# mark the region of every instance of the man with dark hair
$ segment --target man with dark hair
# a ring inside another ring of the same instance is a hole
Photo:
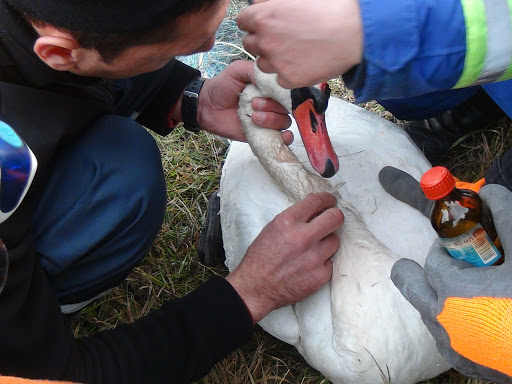
[[[236,61],[214,79],[202,80],[198,72],[173,58],[212,48],[215,33],[226,12],[228,0],[98,0],[80,1],[58,0],[0,0],[0,76],[1,116],[0,143],[26,148],[34,156],[31,163],[36,175],[18,207],[5,213],[1,203],[0,235],[9,253],[9,273],[0,300],[0,374],[91,383],[186,383],[204,376],[214,364],[247,340],[252,335],[253,325],[273,309],[295,302],[314,292],[330,279],[333,266],[329,258],[340,244],[333,232],[343,223],[343,215],[335,206],[335,198],[328,194],[313,194],[282,213],[263,230],[248,251],[239,267],[225,278],[214,278],[184,298],[168,302],[144,318],[83,339],[74,339],[65,313],[72,313],[121,282],[147,252],[160,228],[167,198],[158,148],[142,124],[161,135],[168,134],[181,120],[189,131],[203,130],[237,140],[245,140],[237,115],[238,95],[253,78],[253,63]],[[252,121],[267,128],[284,129],[291,123],[283,107],[267,99],[256,99]],[[2,204],[9,190],[2,168]],[[284,141],[291,141],[291,133],[284,132]]]

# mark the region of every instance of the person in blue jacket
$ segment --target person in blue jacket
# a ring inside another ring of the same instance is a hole
[[[257,56],[260,70],[278,73],[278,81],[283,87],[292,88],[310,85],[342,75],[347,86],[354,90],[356,102],[378,101],[399,119],[409,120],[404,128],[433,164],[442,162],[444,154],[458,138],[471,131],[483,129],[507,116],[512,116],[512,2],[505,0],[323,0],[313,4],[306,0],[255,0],[252,5],[244,9],[237,19],[239,27],[249,33],[244,38],[244,47]],[[425,324],[436,340],[439,351],[454,368],[467,375],[494,382],[507,383],[512,382],[512,364],[509,357],[512,349],[512,297],[511,267],[512,263],[512,151],[509,147],[504,156],[493,163],[485,175],[485,184],[480,194],[491,210],[505,253],[505,263],[499,266],[475,268],[464,262],[450,258],[439,243],[434,244],[427,258],[425,270],[411,260],[402,259],[393,266],[391,278],[402,293],[419,311]],[[394,196],[418,208],[428,208],[414,179],[388,167],[379,174],[382,185]]]
[[[376,99],[399,119],[414,120],[404,127],[433,164],[437,164],[454,141],[469,131],[485,128],[506,115],[512,117],[512,81],[508,80],[512,77],[511,19],[509,5],[506,1],[425,1],[414,3],[404,0],[377,1],[373,0],[325,0],[320,7],[311,7],[308,1],[277,0],[267,1],[256,0],[254,5],[243,10],[238,19],[239,26],[250,33],[244,39],[244,46],[252,53],[259,56],[259,66],[263,71],[277,73],[280,84],[289,88],[309,85],[342,75],[347,86],[353,90],[358,103]],[[512,170],[500,164],[512,162],[512,154],[508,154],[491,168],[489,177],[512,189]]]

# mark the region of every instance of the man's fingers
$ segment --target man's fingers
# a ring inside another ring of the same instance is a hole
[[[339,228],[340,228],[344,221],[344,216],[342,212],[338,208],[335,207],[327,209],[319,215],[313,218],[310,223],[312,224],[308,230],[313,236],[317,236],[323,238],[331,234]]]
[[[279,130],[283,130],[289,128],[291,124],[291,118],[287,115],[280,114],[276,113],[264,112],[254,111],[251,116],[253,122],[260,127],[274,129]]]
[[[258,59],[257,63],[258,67],[262,72],[269,73],[277,73],[277,72],[276,68],[272,66],[272,65],[264,56],[259,56]],[[261,52],[257,54],[260,55],[261,55]],[[279,83],[279,78],[278,81]]]
[[[426,274],[422,267],[412,260],[406,259],[401,259],[394,264],[391,271],[391,278],[393,282],[403,295],[422,315],[430,319],[434,319],[437,314],[437,294],[428,282]]]
[[[321,279],[322,285],[325,284],[331,280],[333,269],[333,262],[331,258],[329,257],[324,261],[323,268],[323,274]]]
[[[329,279],[332,275],[333,267],[333,261],[331,257],[330,257],[326,259],[324,263],[324,267],[329,274]]]
[[[246,50],[250,53],[255,56],[260,56],[262,53],[258,43],[258,39],[256,35],[252,34],[247,34],[249,35],[244,36],[242,40],[242,43],[245,49]]]
[[[237,24],[240,29],[249,33],[253,33],[255,32],[254,23],[254,18],[255,14],[254,9],[249,8],[251,7],[247,7],[243,9],[242,9],[239,14],[236,20]],[[244,47],[245,45],[245,37],[244,39]]]
[[[289,146],[293,143],[294,137],[293,133],[291,132],[292,131],[286,130],[282,132],[282,138],[284,142],[287,146]]]
[[[335,254],[338,249],[340,245],[340,240],[338,236],[332,233],[331,233],[326,236],[320,241],[320,252],[323,256],[324,254],[324,260],[332,260],[330,258]]]
[[[218,82],[213,80],[217,80],[221,76],[227,76],[228,79],[244,84],[255,83],[254,74],[254,62],[246,60],[236,60],[229,65],[220,75],[206,81],[203,87],[207,84],[212,84],[213,88],[214,87],[218,86]]]
[[[283,105],[276,101],[270,98],[257,97],[252,100],[251,104],[254,110],[256,111],[269,112],[273,112],[288,115],[289,113]]]
[[[323,193],[319,193],[311,194],[307,195],[304,199],[296,203],[289,208],[285,211],[295,219],[296,221],[309,222],[315,217],[319,215],[324,211],[335,206],[337,201],[335,197],[331,194],[325,192]]]
[[[253,30],[251,31],[249,25],[250,27],[250,22],[252,11],[248,8],[243,8],[239,13],[239,14],[236,19],[237,26],[242,30],[249,32],[254,32]]]
[[[237,23],[239,28],[246,31],[250,33],[254,33],[254,20],[257,14],[254,7],[245,7],[239,14],[237,18]],[[255,5],[258,3],[262,3],[268,0],[248,0],[248,5]]]

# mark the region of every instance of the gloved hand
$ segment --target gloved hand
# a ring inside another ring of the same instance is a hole
[[[412,260],[402,259],[394,264],[391,274],[392,280],[405,297],[420,313],[423,321],[437,342],[438,350],[449,363],[460,372],[468,376],[499,383],[512,383],[512,193],[502,186],[496,185],[489,185],[482,188],[480,195],[491,211],[497,231],[505,251],[505,263],[499,266],[475,267],[468,263],[450,257],[440,241],[436,241],[429,253],[424,270]],[[416,191],[420,188],[416,180],[401,171],[387,167],[381,171],[379,178],[384,188],[394,196],[425,212],[429,212],[428,204]]]

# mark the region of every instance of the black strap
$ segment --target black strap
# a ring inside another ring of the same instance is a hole
[[[198,97],[205,80],[205,79],[200,77],[192,80],[186,87],[183,94],[182,101],[181,111],[184,128],[190,131],[195,132],[200,132],[200,127],[197,121],[197,115]]]

